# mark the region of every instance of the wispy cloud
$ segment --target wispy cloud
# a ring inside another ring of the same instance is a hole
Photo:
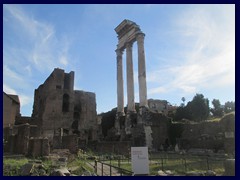
[[[21,106],[23,106],[30,105],[31,101],[32,103],[32,98],[34,97],[20,93],[17,92],[17,91],[6,84],[3,84],[3,91],[8,94],[17,95],[19,96]]]
[[[16,91],[7,85],[5,84],[3,84],[3,91],[8,94],[12,94],[16,95],[18,93]]]
[[[158,82],[162,82],[161,86],[150,89],[149,94],[152,92],[157,93],[163,93],[169,91],[162,91],[165,89],[171,90],[172,89],[178,89],[184,93],[196,93],[204,88],[221,87],[228,85],[234,85],[235,79],[235,39],[234,12],[232,12],[233,8],[227,8],[224,6],[219,6],[211,11],[206,6],[201,6],[197,8],[192,8],[182,14],[176,21],[176,32],[179,38],[177,39],[182,47],[179,50],[182,57],[178,57],[180,62],[173,61],[169,61],[169,63],[164,65],[164,69],[161,65],[156,69],[149,72],[147,80],[150,85]]]
[[[67,38],[61,39],[61,37],[57,37],[54,26],[48,22],[42,22],[38,20],[28,12],[27,12],[18,5],[4,5],[4,9],[6,10],[5,16],[9,20],[4,23],[12,23],[12,29],[15,30],[14,38],[22,39],[21,43],[23,47],[14,47],[10,53],[18,53],[19,58],[26,60],[34,66],[34,68],[41,72],[47,71],[51,71],[54,67],[63,65],[66,66],[67,64],[69,43]],[[15,51],[16,48],[23,49],[28,53],[23,52],[19,55],[19,51]]]
[[[21,106],[25,106],[30,104],[32,102],[32,98],[34,97],[30,96],[29,96],[21,94],[19,95]]]

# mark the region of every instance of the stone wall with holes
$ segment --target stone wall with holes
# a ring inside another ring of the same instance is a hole
[[[74,90],[74,72],[65,73],[63,69],[55,68],[51,74],[42,85],[35,89],[33,111],[32,116],[35,120],[35,124],[41,129],[41,135],[48,137],[51,142],[55,135],[56,131],[61,128],[69,131],[68,135],[75,134],[87,134],[86,137],[90,140],[97,140],[97,121],[96,102],[96,98],[95,93],[88,92],[76,90]]]
[[[39,138],[31,138],[29,139],[28,150],[28,155],[32,157],[47,156],[49,155],[50,151],[50,147],[49,142],[47,138],[43,138],[41,137]]]

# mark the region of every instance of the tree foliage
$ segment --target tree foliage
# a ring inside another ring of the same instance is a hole
[[[223,108],[222,108],[219,100],[217,99],[213,99],[212,103],[214,108],[211,108],[211,111],[214,117],[222,117],[224,115],[223,110]]]
[[[209,100],[206,98],[201,94],[196,94],[193,98],[193,100],[187,103],[187,104],[185,107],[181,106],[177,109],[174,119],[176,121],[178,121],[184,118],[191,120],[196,121],[206,120],[208,118],[210,110],[209,107]]]
[[[187,106],[189,112],[191,117],[191,120],[195,121],[199,121],[206,120],[209,116],[210,109],[209,106],[209,100],[206,98],[201,94],[196,94],[191,102],[188,103]]]
[[[224,108],[224,112],[227,113],[234,111],[235,111],[235,102],[231,101],[227,101],[225,104]]]

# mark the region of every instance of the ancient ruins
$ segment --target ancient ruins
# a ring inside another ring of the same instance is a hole
[[[41,135],[50,139],[52,139],[60,130],[66,132],[70,135],[71,134],[76,134],[83,139],[90,140],[97,140],[97,121],[96,102],[96,98],[94,93],[77,90],[73,90],[74,84],[74,72],[66,73],[61,69],[56,68],[42,85],[41,85],[35,90],[33,110],[32,117],[38,126],[41,130]]]
[[[224,151],[228,153],[235,152],[235,113],[222,118],[219,122],[199,122],[195,123],[183,122],[172,122],[168,115],[177,107],[170,106],[166,100],[161,100],[147,99],[146,69],[145,58],[144,39],[145,35],[136,23],[125,19],[115,28],[118,38],[118,42],[116,52],[117,58],[117,107],[114,112],[114,115],[108,117],[108,121],[115,121],[108,128],[106,134],[102,137],[102,129],[103,125],[101,117],[97,116],[96,105],[96,97],[95,93],[78,90],[74,90],[74,72],[65,73],[63,69],[55,68],[45,82],[35,89],[33,109],[31,117],[23,117],[20,113],[20,103],[17,96],[3,93],[4,99],[3,127],[4,129],[4,152],[28,155],[36,157],[39,156],[47,156],[53,149],[69,149],[70,153],[75,153],[80,149],[84,149],[88,148],[101,153],[112,153],[129,155],[129,148],[135,146],[147,146],[150,151],[162,151],[173,150],[176,144],[178,149],[188,150],[192,148],[205,149],[211,149],[215,151]],[[135,102],[132,48],[134,42],[137,42],[138,54],[139,105]],[[126,48],[127,98],[127,107],[124,111],[124,91],[123,68],[122,55]]]
[[[145,35],[137,24],[129,20],[125,20],[119,24],[115,29],[115,30],[118,35],[118,43],[116,51],[117,57],[117,109],[116,122],[115,126],[117,130],[117,134],[120,134],[120,121],[121,117],[125,115],[124,110],[124,100],[123,81],[123,77],[122,58],[123,50],[126,49],[126,53],[127,75],[127,112],[125,124],[125,128],[126,134],[131,134],[130,130],[131,122],[131,115],[136,113],[135,107],[134,92],[134,80],[133,69],[132,50],[132,46],[135,41],[137,41],[138,49],[138,69],[139,91],[140,107],[143,108],[147,107],[147,97],[146,74],[145,60],[144,43],[144,37]]]
[[[120,140],[131,140],[134,146],[138,145],[147,146],[152,149],[152,143],[153,139],[151,133],[152,135],[152,129],[149,123],[151,121],[149,117],[151,113],[148,107],[147,95],[146,74],[145,56],[144,43],[144,39],[145,35],[137,24],[129,20],[124,19],[115,29],[118,36],[118,43],[116,51],[117,57],[117,111],[115,123],[116,135],[120,136]],[[138,53],[138,70],[139,92],[139,113],[137,113],[135,109],[134,90],[133,60],[132,57],[132,46],[135,41],[137,41]],[[124,48],[126,51],[126,55],[127,89],[127,111],[125,116],[124,107],[124,96],[123,77],[122,56]]]
[[[76,153],[79,147],[86,147],[89,141],[92,142],[97,141],[98,137],[98,130],[96,106],[96,97],[94,93],[77,90],[73,90],[74,84],[74,72],[66,73],[62,69],[56,68],[54,70],[44,83],[35,90],[32,117],[22,117],[19,113],[19,107],[15,96],[4,94],[5,98],[4,111],[5,115],[10,114],[13,118],[5,118],[10,119],[14,119],[15,122],[13,122],[4,128],[5,148],[6,152],[25,154],[35,156],[44,155],[48,155],[51,149],[69,148],[70,152]],[[8,101],[12,101],[14,106],[8,107]],[[14,112],[10,113],[10,109],[14,110]],[[15,106],[18,107],[16,110]]]

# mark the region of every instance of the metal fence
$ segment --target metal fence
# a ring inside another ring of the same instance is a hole
[[[169,170],[182,174],[193,171],[206,171],[210,170],[214,171],[219,175],[223,173],[224,169],[224,162],[226,158],[222,156],[218,156],[196,155],[189,155],[169,154],[162,154],[162,156],[160,157],[150,157],[149,160],[150,172],[152,175],[156,175],[158,170]],[[103,171],[103,166],[105,165],[110,167],[109,170],[109,175],[112,176],[112,169],[113,169],[117,170],[120,174],[121,175],[133,175],[133,172],[130,171],[131,167],[131,161],[130,157],[126,158],[122,156],[107,156],[105,157],[99,157],[99,160],[94,162],[102,163],[101,164],[101,171],[102,171],[101,175],[104,175]],[[126,168],[126,163],[128,167],[129,168],[125,169],[123,168],[124,164]]]
[[[99,174],[98,171],[98,163],[102,164],[99,166],[101,166],[100,170],[101,172],[101,176],[107,175],[111,176],[115,175],[126,176],[132,176],[133,174],[133,172],[126,169],[124,169],[120,167],[120,163],[118,163],[119,166],[112,165],[111,163],[111,159],[110,158],[110,163],[107,163],[100,161],[95,160],[95,173],[98,174]],[[104,165],[108,167],[109,167],[109,172],[105,172],[108,171],[105,167],[104,169]],[[114,171],[116,172],[113,172]]]

